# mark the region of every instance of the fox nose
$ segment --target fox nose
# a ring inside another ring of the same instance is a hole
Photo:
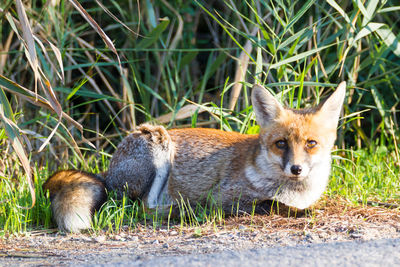
[[[299,165],[292,165],[290,171],[291,169],[291,173],[295,175],[300,175],[302,170],[302,167]]]

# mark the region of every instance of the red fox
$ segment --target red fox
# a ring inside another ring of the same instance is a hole
[[[259,135],[249,135],[212,129],[173,129],[167,131],[164,127],[145,124],[140,126],[120,143],[110,162],[109,170],[99,176],[73,170],[55,172],[42,187],[50,192],[53,214],[60,230],[76,232],[90,227],[92,213],[106,200],[106,190],[114,190],[119,198],[125,191],[131,199],[140,199],[150,208],[167,207],[176,203],[182,199],[191,203],[204,203],[210,195],[221,204],[224,210],[230,211],[234,202],[238,203],[240,210],[250,212],[254,201],[261,202],[269,200],[277,201],[291,207],[305,209],[319,199],[327,184],[331,167],[331,152],[336,136],[336,131],[343,101],[345,97],[346,83],[342,82],[331,96],[322,104],[315,108],[298,110],[285,108],[265,89],[259,85],[253,85],[251,100],[260,130]]]

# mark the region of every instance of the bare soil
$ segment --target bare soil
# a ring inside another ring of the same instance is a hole
[[[126,254],[133,255],[139,258],[149,258],[162,255],[179,255],[233,251],[279,246],[291,246],[303,244],[359,240],[368,240],[388,238],[400,238],[400,208],[392,209],[383,207],[355,206],[340,200],[330,200],[324,199],[305,215],[301,217],[288,216],[287,214],[275,215],[262,215],[231,217],[225,220],[223,224],[214,223],[197,227],[183,227],[176,225],[169,229],[146,227],[139,225],[134,231],[125,229],[117,233],[96,233],[66,234],[50,230],[34,231],[18,235],[10,235],[0,240],[0,262],[17,264],[22,263],[39,265],[54,264],[63,264],[73,261],[80,263],[91,263],[92,259],[98,259],[95,255],[105,254],[115,256]]]

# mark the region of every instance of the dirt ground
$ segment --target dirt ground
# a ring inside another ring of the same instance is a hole
[[[60,233],[55,230],[41,230],[18,235],[10,235],[0,240],[0,263],[47,265],[48,264],[58,264],[62,265],[72,261],[80,263],[91,263],[93,259],[99,259],[95,255],[105,254],[118,256],[125,253],[140,258],[149,258],[162,255],[184,255],[198,253],[210,253],[224,251],[234,251],[279,246],[291,246],[302,244],[346,241],[355,240],[368,240],[388,238],[400,238],[400,208],[392,208],[350,205],[331,200],[318,206],[310,213],[301,217],[282,215],[262,215],[233,217],[226,219],[223,225],[213,224],[196,227],[188,227],[174,226],[169,229],[156,229],[139,225],[135,231],[123,230],[119,233],[77,234],[70,234]]]

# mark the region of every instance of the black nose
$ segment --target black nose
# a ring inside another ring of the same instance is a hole
[[[290,171],[291,169],[291,173],[295,175],[300,175],[301,171],[302,171],[302,167],[299,165],[292,165]]]

